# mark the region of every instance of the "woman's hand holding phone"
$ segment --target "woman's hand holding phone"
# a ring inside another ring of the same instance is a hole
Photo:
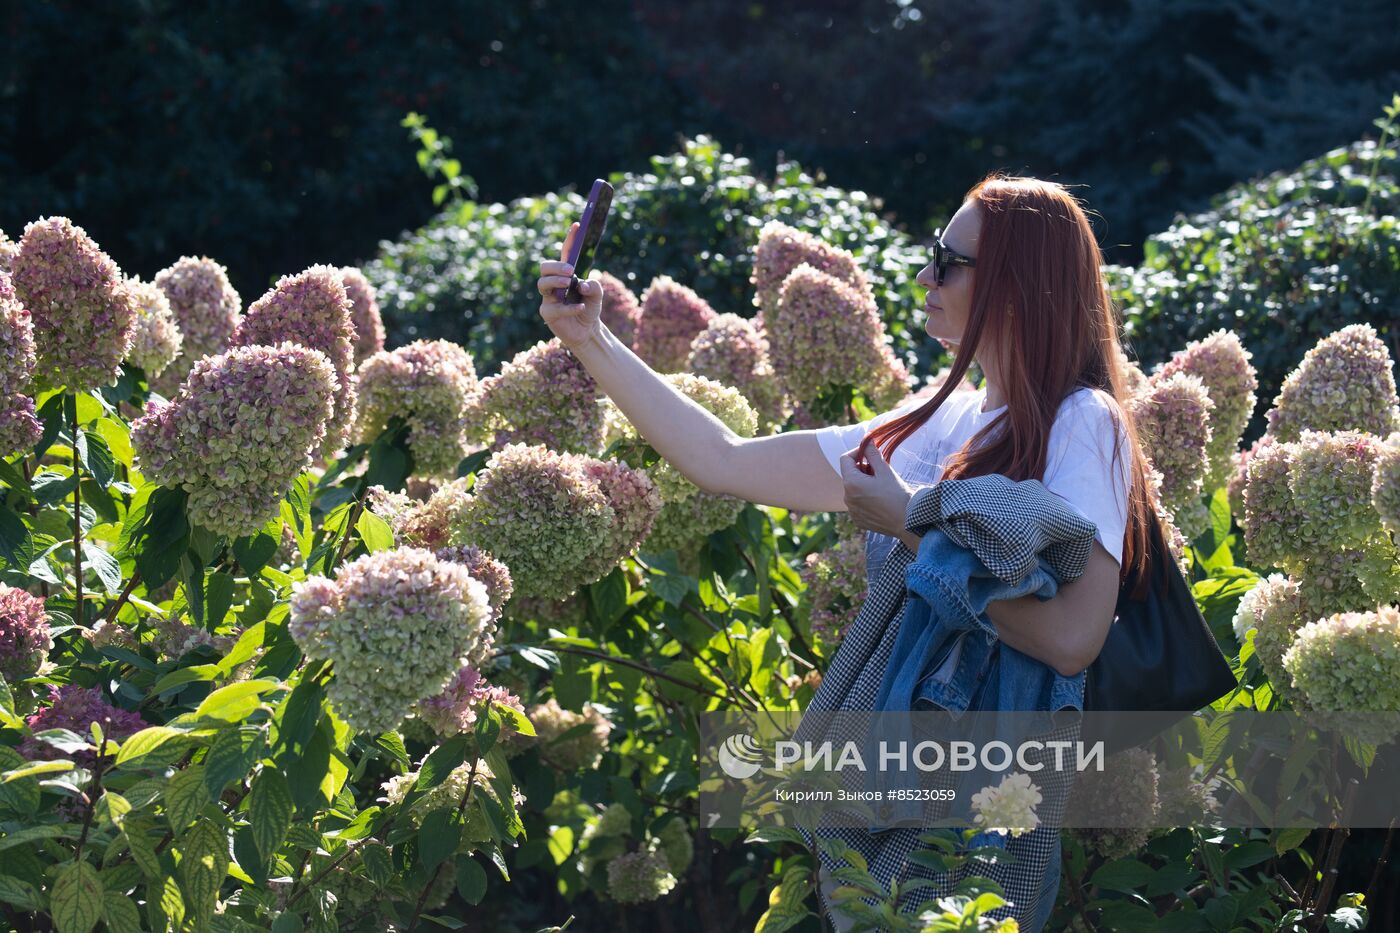
[[[573,280],[574,268],[566,261],[575,237],[580,234],[579,223],[575,222],[571,226],[565,241],[561,248],[559,261],[541,261],[537,288],[543,298],[539,312],[550,329],[565,347],[572,350],[593,338],[601,330],[602,288],[600,281],[593,278],[578,281],[578,290],[583,299],[582,303],[571,303],[559,300],[555,291],[567,288]]]

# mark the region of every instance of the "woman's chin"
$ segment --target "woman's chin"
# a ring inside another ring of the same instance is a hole
[[[930,326],[926,323],[925,328],[925,332],[931,337],[946,345],[957,345],[960,341],[960,335],[950,335],[942,332],[942,329],[936,326]]]

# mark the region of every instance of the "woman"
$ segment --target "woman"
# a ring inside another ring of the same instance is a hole
[[[948,377],[936,393],[860,424],[741,439],[699,405],[675,390],[600,324],[602,288],[595,280],[581,282],[582,305],[557,303],[553,289],[568,286],[572,269],[562,261],[540,263],[541,316],[654,448],[702,489],[772,506],[808,511],[845,511],[866,531],[871,581],[896,540],[917,554],[919,539],[905,530],[905,515],[914,486],[999,472],[1012,480],[1037,479],[1096,524],[1096,541],[1085,572],[1046,601],[1030,596],[990,603],[987,613],[1001,641],[1067,677],[1078,676],[1097,656],[1113,619],[1120,583],[1146,571],[1148,522],[1155,520],[1145,465],[1126,401],[1115,315],[1101,269],[1102,255],[1082,207],[1057,183],[994,173],[971,188],[915,282],[927,288],[925,332],[957,350]],[[1043,926],[1058,884],[1059,844],[1031,832],[1007,844],[1020,861],[1040,872],[1042,882],[1012,913],[1028,932]],[[853,693],[872,696],[888,653],[864,669]],[[974,359],[986,378],[977,392],[954,392]]]

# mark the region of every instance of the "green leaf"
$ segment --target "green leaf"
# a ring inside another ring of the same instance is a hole
[[[270,860],[280,846],[290,825],[293,814],[293,802],[286,778],[276,768],[264,768],[254,781],[250,792],[249,815],[256,848],[264,860]]]
[[[190,527],[185,514],[187,495],[183,489],[172,490],[148,484],[140,489],[123,526],[117,557],[133,556],[148,590],[158,587],[172,578],[179,569],[180,560],[189,543]]]
[[[607,576],[588,587],[589,598],[600,624],[598,633],[599,637],[621,618],[628,608],[629,582],[620,567],[614,569]]]
[[[467,736],[459,734],[442,743],[424,761],[413,789],[424,791],[431,789],[445,781],[452,771],[465,762],[468,745]]]
[[[1134,859],[1119,859],[1105,864],[1094,873],[1091,882],[1101,888],[1131,893],[1144,886],[1152,880],[1155,873],[1153,869],[1141,862]]]
[[[261,756],[266,744],[266,732],[262,727],[244,726],[221,732],[215,739],[204,759],[204,777],[205,785],[211,797],[218,797],[229,782],[240,780],[248,774]]]
[[[1190,862],[1176,861],[1168,863],[1157,870],[1152,876],[1143,893],[1150,898],[1159,896],[1188,888],[1199,877],[1199,873]]]
[[[47,760],[30,763],[18,768],[0,774],[0,784],[6,784],[12,781],[39,774],[71,771],[76,766],[72,760],[59,760]]]
[[[6,875],[0,875],[0,901],[10,904],[26,912],[35,913],[45,909],[43,896],[38,889],[28,882],[21,879]]]
[[[174,688],[191,682],[212,680],[220,673],[218,665],[212,664],[190,666],[176,669],[161,677],[150,690],[152,694],[158,695]]]
[[[237,682],[217,689],[202,701],[195,711],[195,719],[213,719],[231,723],[244,721],[261,703],[261,695],[279,687],[280,683],[276,680],[260,679]]]
[[[1313,831],[1305,827],[1292,827],[1275,830],[1273,834],[1273,848],[1276,853],[1281,855],[1302,845]]]
[[[222,828],[213,822],[205,820],[195,825],[177,847],[182,857],[178,867],[182,889],[190,909],[201,925],[206,925],[214,910],[218,892],[228,871],[229,862],[227,838]]]
[[[805,837],[795,828],[775,826],[761,828],[749,834],[743,841],[747,844],[768,844],[782,842],[791,842],[803,846],[807,845]]]
[[[513,724],[515,729],[522,735],[533,736],[537,734],[532,724],[523,712],[498,700],[492,700],[490,705],[492,709],[500,713],[503,719],[509,719]]]
[[[59,933],[89,933],[102,918],[103,904],[103,889],[97,870],[88,862],[78,861],[69,864],[62,869],[53,886],[50,911]]]
[[[22,554],[28,555],[32,549],[32,545],[29,528],[16,512],[8,505],[2,505],[0,509],[0,557],[4,558],[7,564],[13,567],[23,567],[28,566],[30,559],[21,557]]]
[[[425,871],[432,871],[454,853],[461,839],[462,827],[456,816],[455,805],[436,809],[426,815],[423,819],[419,833],[419,847],[418,852],[420,863]]]
[[[263,645],[267,621],[259,621],[242,632],[238,639],[226,655],[217,664],[218,673],[224,676],[231,674],[234,668],[252,658],[259,647]]]
[[[356,529],[361,539],[370,553],[392,549],[395,545],[393,533],[389,525],[382,518],[365,508],[357,519]]]
[[[485,870],[470,854],[459,856],[456,863],[457,871],[457,890],[464,900],[471,905],[476,905],[480,903],[485,893],[487,886],[487,878]]]
[[[1229,849],[1224,855],[1224,866],[1233,871],[1239,871],[1273,858],[1275,854],[1271,846],[1264,841],[1250,841]]]
[[[78,475],[71,473],[64,474],[50,469],[39,470],[32,482],[35,503],[45,506],[53,506],[71,498],[73,491],[78,485]]]
[[[287,778],[287,783],[294,807],[301,808],[317,807],[332,800],[326,783],[332,778],[330,773],[335,762],[332,756],[334,729],[329,716],[323,716],[318,722],[317,727],[299,755],[283,758],[282,762],[290,762]]]
[[[115,766],[120,769],[144,767],[156,764],[169,764],[182,753],[190,737],[183,731],[165,726],[152,726],[138,732],[126,739],[116,757]]]
[[[110,485],[115,474],[115,459],[105,439],[101,434],[90,431],[80,431],[78,445],[81,463],[89,475],[104,489]]]
[[[30,489],[29,482],[15,464],[0,457],[0,482],[9,488],[19,490],[27,495]]]
[[[381,887],[388,883],[392,876],[393,870],[388,849],[377,843],[367,843],[360,851],[362,861],[371,880]]]
[[[166,815],[174,832],[178,833],[199,817],[200,813],[212,800],[204,781],[204,764],[191,766],[177,773],[170,779],[165,796]]]
[[[102,918],[111,933],[143,933],[140,914],[133,900],[123,894],[112,892],[105,892],[103,898],[103,909]]]
[[[206,612],[205,628],[212,632],[223,622],[232,603],[235,585],[234,576],[228,572],[220,570],[210,574],[205,584],[207,605]]]
[[[560,660],[557,653],[547,649],[524,645],[517,645],[517,652],[522,659],[545,670],[558,671],[561,667]]]
[[[164,915],[169,917],[175,929],[181,929],[186,912],[186,908],[183,897],[176,880],[173,876],[167,875],[161,881],[157,902]],[[159,928],[164,929],[164,925]]]
[[[398,490],[403,488],[408,477],[412,475],[414,466],[411,450],[407,446],[408,424],[396,415],[370,446],[368,457],[369,461],[362,479],[364,490],[376,484],[390,490]]]
[[[278,728],[274,749],[280,753],[284,750],[294,755],[299,754],[310,739],[320,718],[324,701],[324,689],[310,679],[302,679],[279,708],[279,715],[275,718]]]
[[[82,543],[82,551],[84,558],[84,571],[92,571],[100,581],[107,596],[115,596],[121,593],[124,586],[120,564],[112,555],[94,542],[85,539]]]
[[[131,803],[121,795],[111,790],[104,790],[94,809],[96,818],[103,821],[112,823],[116,828],[121,829],[125,817],[133,809]]]
[[[253,535],[237,537],[232,546],[233,554],[240,567],[254,578],[274,555],[280,543],[283,524],[283,520],[280,516],[271,520]]]

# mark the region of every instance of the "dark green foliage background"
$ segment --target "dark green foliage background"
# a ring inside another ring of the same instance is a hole
[[[94,5],[70,0],[9,0],[0,33],[0,227],[13,236],[39,215],[66,214],[85,227],[127,271],[148,277],[182,254],[209,254],[226,264],[246,301],[256,298],[276,277],[318,263],[368,260],[379,241],[426,222],[434,212],[400,119],[414,109],[447,136],[488,204],[580,185],[614,172],[646,172],[651,155],[673,151],[679,137],[706,133],[762,169],[786,158],[826,171],[832,185],[878,195],[912,232],[946,219],[969,184],[994,167],[1075,183],[1105,219],[1100,236],[1111,260],[1136,263],[1143,239],[1239,178],[1290,166],[1361,135],[1400,79],[1400,7],[1387,0],[1339,0],[1335,3],[1192,0],[1128,5],[1091,0],[949,0],[759,0],[755,2],[636,0],[455,0],[439,3],[122,0]]]

